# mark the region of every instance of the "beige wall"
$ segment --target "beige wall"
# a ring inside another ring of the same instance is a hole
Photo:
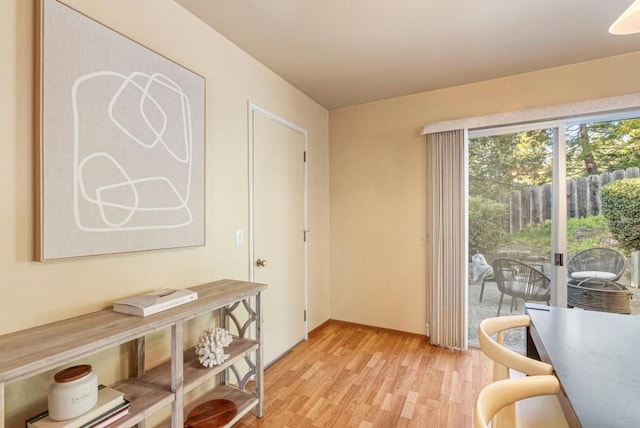
[[[206,246],[201,247],[82,258],[41,263],[33,261],[34,176],[33,153],[33,81],[34,1],[0,0],[0,148],[0,166],[0,334],[18,330],[108,307],[113,299],[163,287],[186,287],[222,278],[248,279],[248,185],[247,102],[251,101],[308,130],[309,226],[312,233],[309,238],[309,328],[313,328],[329,318],[328,115],[327,111],[170,0],[102,1],[64,0],[80,11],[206,77]],[[7,426],[20,426],[20,419],[31,411],[41,408],[44,379],[37,384],[20,382],[7,387]],[[97,357],[101,381],[108,382],[120,373],[109,364],[120,360],[118,350]],[[235,246],[235,229],[245,229],[245,245]],[[149,357],[153,362],[155,349],[151,342]]]
[[[334,110],[329,115],[330,150],[331,298],[331,318],[424,334],[427,319],[425,242],[426,238],[426,161],[425,139],[420,132],[425,123],[591,99],[640,92],[640,82],[637,71],[640,66],[640,51],[629,54],[557,68]]]
[[[0,185],[0,334],[108,307],[113,299],[161,287],[185,287],[225,277],[248,279],[248,247],[235,245],[234,230],[248,228],[247,104],[249,100],[301,126],[309,131],[309,270],[309,328],[314,328],[328,317],[424,334],[426,319],[425,264],[426,210],[425,138],[418,135],[425,122],[508,111],[640,91],[640,80],[636,77],[640,53],[633,54],[335,110],[329,113],[170,0],[151,0],[95,2],[64,0],[70,5],[206,77],[207,81],[207,226],[206,247],[82,258],[42,263],[33,262],[33,62],[33,1],[0,0],[0,148]],[[47,377],[43,375],[33,380],[7,386],[7,426],[19,426],[22,419],[42,405]],[[117,367],[125,352],[115,349],[91,358],[105,383],[123,374]],[[163,356],[161,341],[150,340],[149,357],[152,363]]]

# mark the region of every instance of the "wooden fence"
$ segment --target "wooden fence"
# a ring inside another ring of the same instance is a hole
[[[620,179],[640,177],[640,167],[632,167],[625,170],[618,170],[567,181],[567,218],[581,218],[601,214],[601,208],[600,189],[606,184]],[[540,186],[530,187],[520,190],[514,190],[503,198],[510,208],[508,233],[515,233],[529,224],[540,223],[551,218],[552,206],[552,192],[551,183]]]

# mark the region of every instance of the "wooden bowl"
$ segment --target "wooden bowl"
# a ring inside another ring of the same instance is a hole
[[[195,407],[189,414],[184,424],[184,428],[211,428],[220,427],[231,421],[237,413],[237,407],[234,402],[226,399],[213,399],[205,402]]]

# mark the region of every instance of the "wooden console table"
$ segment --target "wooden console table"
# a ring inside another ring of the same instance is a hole
[[[185,414],[199,402],[219,398],[231,400],[238,406],[237,416],[225,426],[231,426],[255,407],[258,418],[263,415],[263,371],[261,317],[261,293],[268,287],[263,284],[229,280],[222,280],[189,288],[199,293],[197,300],[160,313],[143,318],[121,314],[108,309],[37,327],[0,336],[0,428],[5,428],[5,384],[30,377],[62,366],[70,362],[125,343],[133,344],[133,358],[139,367],[137,375],[111,386],[123,393],[131,403],[130,414],[114,423],[112,427],[130,427],[142,422],[161,408],[172,405],[171,427],[182,428]],[[221,310],[221,324],[237,335],[225,352],[230,354],[230,358],[220,365],[209,369],[201,366],[192,348],[183,349],[183,322],[214,310]],[[144,372],[144,335],[166,328],[171,330],[171,360]],[[220,385],[184,409],[184,395],[218,374],[223,374],[223,379],[228,379],[227,368],[236,375],[238,386]],[[233,364],[241,360],[247,363],[249,371],[243,378]],[[250,377],[255,380],[255,392],[246,391],[245,384]],[[249,325],[255,325],[256,340],[249,339],[247,333]],[[243,308],[246,313],[241,317],[236,317],[234,310]],[[250,304],[250,298],[255,298],[255,311]]]

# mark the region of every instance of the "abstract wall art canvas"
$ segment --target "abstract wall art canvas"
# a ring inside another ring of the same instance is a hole
[[[204,245],[205,229],[205,78],[55,0],[41,0],[40,20],[38,90],[39,113],[37,131],[37,184],[36,259],[41,260],[156,249]]]

